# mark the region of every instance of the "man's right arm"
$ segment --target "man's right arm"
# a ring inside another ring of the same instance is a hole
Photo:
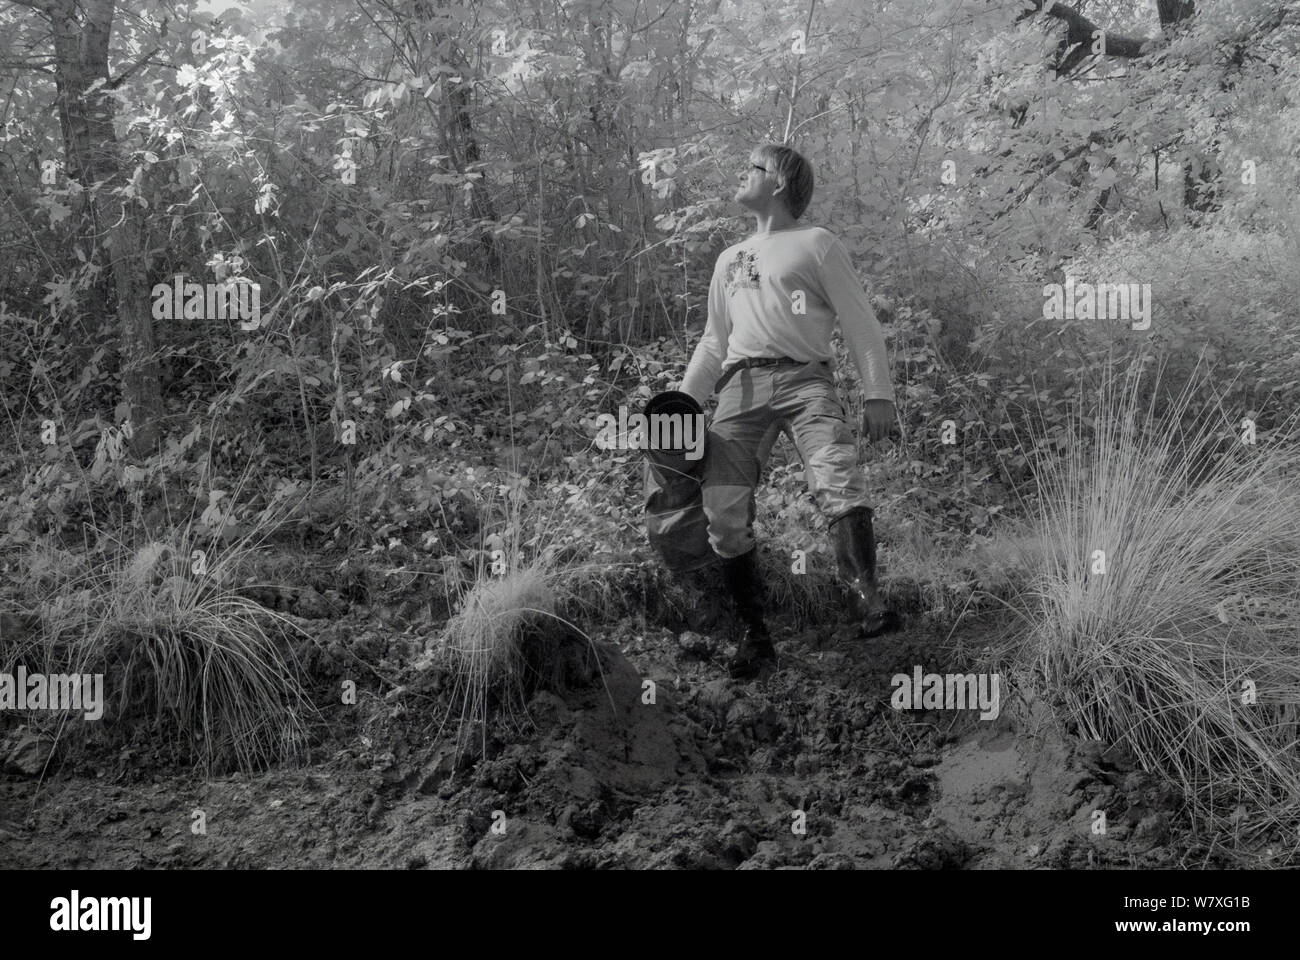
[[[709,290],[705,331],[692,356],[679,389],[693,397],[703,408],[713,393],[713,388],[721,374],[722,365],[726,355],[731,329],[721,266],[723,258],[719,258],[715,267]]]

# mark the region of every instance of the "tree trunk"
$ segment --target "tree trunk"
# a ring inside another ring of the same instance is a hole
[[[461,82],[454,82],[449,74],[442,72],[443,101],[446,105],[444,137],[449,146],[450,161],[457,173],[478,172],[478,177],[471,182],[469,193],[469,210],[471,217],[481,222],[496,220],[496,213],[483,172],[470,169],[481,162],[481,154],[472,119],[472,80],[476,72],[461,47],[458,37],[446,30],[441,16],[431,25],[428,18],[435,12],[418,4],[415,9],[436,42],[436,54],[445,64],[457,71]],[[496,237],[490,229],[480,231],[479,242],[486,272],[495,286],[503,284],[500,255]],[[448,0],[439,0],[436,6],[440,9],[449,5]]]
[[[132,430],[132,453],[143,457],[154,451],[161,431],[162,407],[145,257],[144,228],[135,202],[109,194],[126,183],[113,124],[113,102],[103,88],[108,82],[108,52],[115,0],[48,0],[43,9],[51,22],[55,46],[57,103],[69,174],[87,189],[84,211],[95,245],[103,239],[114,279],[119,337],[118,353],[122,380],[122,396]],[[100,88],[89,89],[99,80]]]
[[[1219,180],[1216,165],[1211,158],[1205,156],[1189,155],[1183,166],[1183,197],[1185,207],[1195,215],[1194,219],[1199,219],[1201,215],[1219,208]],[[1168,33],[1192,17],[1196,10],[1194,0],[1157,0],[1157,8],[1162,28]]]
[[[1195,3],[1191,0],[1157,0],[1157,10],[1162,28],[1168,29],[1190,18],[1195,12]]]

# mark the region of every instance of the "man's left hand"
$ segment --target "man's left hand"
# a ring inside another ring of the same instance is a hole
[[[892,401],[882,399],[864,400],[862,424],[862,431],[873,443],[888,436],[895,422],[895,408]]]

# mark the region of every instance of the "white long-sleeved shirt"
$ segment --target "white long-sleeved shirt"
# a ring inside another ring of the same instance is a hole
[[[680,389],[704,405],[724,367],[746,357],[786,357],[805,362],[833,359],[830,338],[837,320],[861,376],[863,399],[894,399],[883,332],[843,243],[827,229],[818,226],[804,225],[755,235],[724,250],[716,263],[709,290],[706,329],[692,356]]]

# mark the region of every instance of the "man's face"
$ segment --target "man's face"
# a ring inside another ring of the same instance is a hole
[[[774,192],[778,187],[778,178],[769,161],[765,161],[759,154],[753,153],[749,157],[744,169],[740,173],[740,183],[733,199],[745,206],[758,211],[765,211],[771,204]]]

